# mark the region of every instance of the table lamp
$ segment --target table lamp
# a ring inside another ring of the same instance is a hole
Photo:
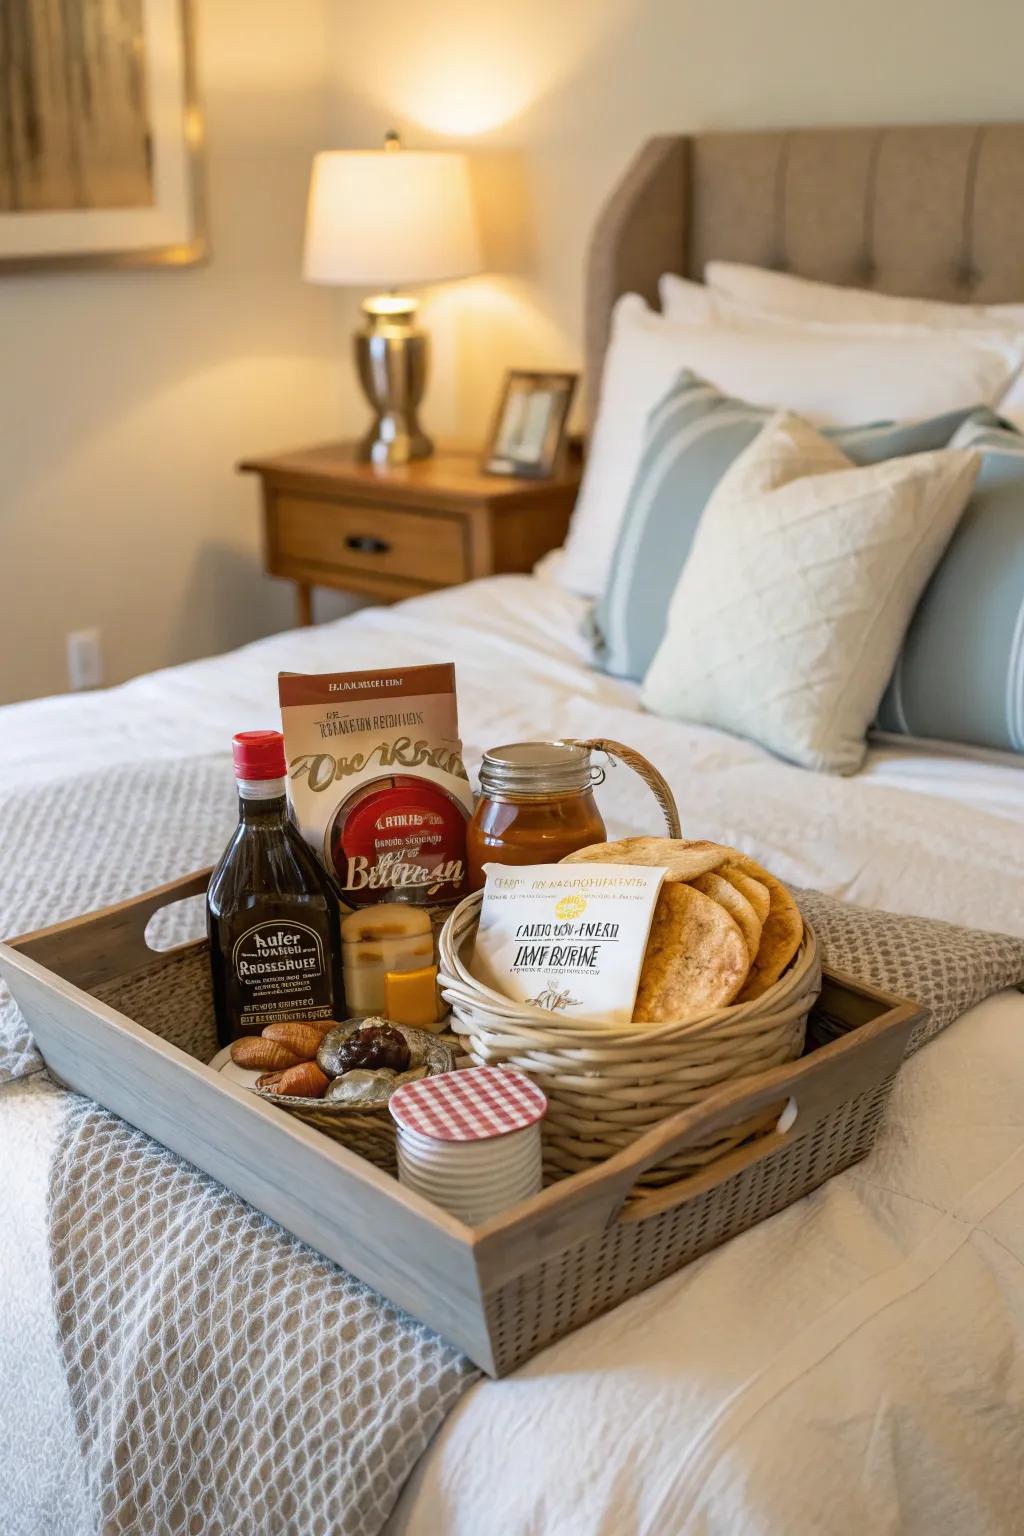
[[[303,275],[310,282],[349,286],[378,286],[388,290],[363,301],[364,325],[354,336],[359,378],[377,418],[359,446],[360,456],[379,464],[398,464],[430,455],[434,445],[418,425],[417,414],[427,375],[428,337],[415,326],[417,299],[397,291],[399,284],[433,282],[468,276],[481,270],[480,247],[465,155],[448,151],[408,151],[401,148],[397,133],[388,133],[382,151],[325,151],[315,155],[309,193]]]

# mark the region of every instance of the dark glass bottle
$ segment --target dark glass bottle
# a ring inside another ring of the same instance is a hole
[[[282,734],[271,731],[241,732],[233,738],[234,767],[239,793],[239,824],[211,879],[207,895],[208,932],[218,1037],[222,1046],[243,1035],[260,1033],[265,1025],[279,1020],[345,1018],[340,946],[340,904],[329,877],[288,817],[285,789],[286,769]]]

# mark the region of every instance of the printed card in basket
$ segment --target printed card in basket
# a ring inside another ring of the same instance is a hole
[[[497,865],[485,865],[486,881],[472,964],[475,979],[513,1001],[598,1022],[623,1023],[631,1021],[651,921],[665,871],[659,868],[596,863],[584,865],[548,864],[519,868]]]

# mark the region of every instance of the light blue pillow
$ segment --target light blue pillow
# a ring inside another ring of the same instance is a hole
[[[997,428],[989,413],[979,413],[956,433],[955,447],[976,447],[982,454],[982,466],[970,500],[943,557],[917,607],[879,712],[877,726],[887,732],[1024,753],[1024,436]]]
[[[727,469],[752,441],[774,413],[725,396],[687,370],[680,377],[649,417],[645,446],[628,499],[607,589],[593,611],[592,624],[600,667],[614,675],[639,679],[645,675],[665,632],[669,605],[705,505]],[[863,465],[944,447],[969,417],[997,426],[997,418],[989,412],[964,410],[912,423],[881,423],[826,431],[855,463]]]

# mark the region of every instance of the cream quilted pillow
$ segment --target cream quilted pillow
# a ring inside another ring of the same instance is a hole
[[[773,418],[721,479],[705,510],[671,602],[667,631],[644,680],[643,703],[659,715],[707,724],[757,741],[780,756],[817,770],[851,774],[863,763],[866,731],[873,719],[919,597],[952,534],[973,486],[981,458],[975,451],[939,450],[857,468],[836,446],[799,417],[784,412]]]

